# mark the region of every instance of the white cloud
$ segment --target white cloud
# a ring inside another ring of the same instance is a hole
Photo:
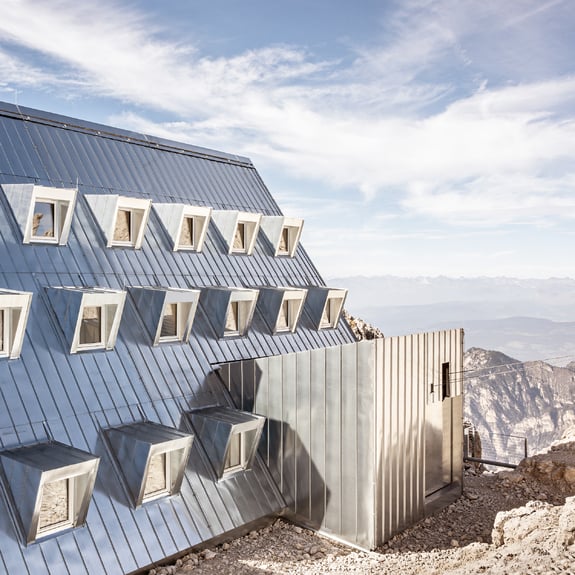
[[[521,222],[572,214],[573,160],[575,156],[574,77],[550,78],[502,87],[487,87],[483,75],[472,72],[461,93],[445,75],[436,80],[431,72],[457,65],[458,69],[471,68],[477,55],[470,56],[466,36],[478,21],[497,30],[513,28],[513,19],[524,13],[529,24],[555,5],[522,1],[517,9],[501,2],[463,3],[452,0],[403,2],[384,24],[385,36],[380,46],[355,46],[355,60],[347,67],[336,61],[319,61],[302,49],[291,46],[271,46],[223,58],[208,58],[195,45],[166,40],[162,30],[139,12],[108,0],[97,4],[70,1],[6,0],[0,8],[0,40],[43,56],[55,72],[65,65],[63,80],[27,61],[19,61],[0,51],[0,69],[5,85],[76,83],[79,93],[94,93],[174,114],[179,120],[159,124],[131,111],[111,120],[132,129],[249,155],[265,166],[273,166],[294,177],[310,179],[336,190],[359,190],[362,202],[375,204],[387,197],[390,210],[404,209],[442,221],[479,223],[488,221]]]

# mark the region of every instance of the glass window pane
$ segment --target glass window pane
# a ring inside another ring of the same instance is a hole
[[[117,211],[116,224],[113,239],[116,241],[129,242],[132,240],[131,227],[131,218],[132,214],[130,210],[120,209]]]
[[[289,253],[289,231],[288,227],[284,227],[283,226],[279,244],[279,250],[278,248],[279,253],[285,253],[283,254]]]
[[[5,331],[4,324],[4,315],[5,311],[2,309],[0,309],[0,352],[5,352],[5,345],[4,329]]]
[[[179,245],[181,246],[194,247],[194,217],[184,217],[180,236]]]
[[[225,331],[232,333],[237,333],[239,329],[239,322],[238,313],[239,309],[238,302],[231,302],[228,306],[226,321],[225,326]]]
[[[64,479],[44,484],[40,511],[39,515],[38,532],[71,521],[70,512],[70,498],[69,479]]]
[[[277,323],[276,329],[289,329],[289,300],[284,300],[281,305]]]
[[[231,469],[242,466],[242,438],[241,433],[235,433],[231,435],[230,442],[224,465],[224,469]]]
[[[102,343],[102,308],[98,306],[89,306],[83,308],[83,312],[79,340],[80,345],[85,345]]]
[[[233,250],[246,250],[245,231],[245,227],[246,229],[245,223],[239,222],[237,225],[233,242]]]
[[[326,304],[323,311],[322,317],[320,322],[322,326],[326,326],[331,325],[331,304],[330,300],[327,300]]]
[[[172,303],[167,305],[166,305],[163,317],[160,337],[166,337],[170,338],[177,337],[177,303]]]
[[[37,201],[34,205],[34,209],[32,227],[32,236],[38,238],[55,238],[55,205],[51,202]]]
[[[149,463],[148,472],[144,492],[144,497],[154,495],[168,491],[166,471],[166,453],[161,453],[151,457]]]

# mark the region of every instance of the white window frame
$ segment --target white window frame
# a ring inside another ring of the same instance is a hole
[[[282,216],[262,216],[261,223],[261,227],[272,246],[274,257],[294,257],[302,232],[304,220],[300,218],[290,218]],[[282,242],[285,234],[286,246],[282,247]]]
[[[76,476],[71,476],[46,482],[42,485],[41,492],[41,497],[38,518],[38,525],[36,534],[36,538],[40,538],[67,529],[74,527],[74,519],[76,514],[76,510],[78,505],[76,493]],[[42,527],[40,526],[41,514],[41,509],[42,503],[45,497],[45,492],[46,486],[59,481],[65,481],[67,492],[67,519]]]
[[[142,500],[143,503],[164,497],[171,494],[172,477],[171,472],[171,461],[172,451],[162,451],[150,455],[146,472],[146,476],[144,482]],[[151,464],[152,458],[159,456],[163,456],[163,470],[164,486],[162,489],[151,492],[146,492],[146,488],[150,478]]]
[[[223,474],[225,475],[246,469],[249,461],[250,453],[246,453],[246,444],[247,442],[244,436],[244,431],[231,432],[224,460]],[[231,454],[233,443],[236,439],[239,443],[238,451],[239,453],[239,463],[232,464],[231,459]]]
[[[2,346],[0,349],[0,358],[16,359],[20,356],[32,298],[32,293],[28,292],[21,292],[0,289],[0,309],[2,313]]]
[[[224,323],[224,337],[232,337],[243,336],[249,329],[253,315],[255,305],[257,298],[257,290],[246,290],[245,291],[247,297],[244,296],[243,291],[238,290],[232,293],[226,309],[226,313]],[[237,310],[236,325],[236,329],[228,329],[228,318],[234,306]]]
[[[34,186],[30,203],[30,207],[24,233],[23,244],[37,243],[63,245],[67,243],[77,196],[77,189],[71,188],[56,188],[40,186]],[[35,207],[37,203],[45,203],[53,205],[54,213],[54,236],[50,237],[33,235],[33,228]],[[66,210],[64,218],[61,216],[64,209]]]
[[[307,291],[303,289],[286,289],[280,307],[274,331],[276,333],[281,333],[294,332],[296,329],[298,321],[301,315]],[[281,325],[279,324],[283,306],[287,306],[287,325]]]
[[[143,237],[147,222],[149,211],[150,201],[132,198],[119,197],[113,224],[110,245],[110,246],[140,248],[143,241]],[[115,238],[116,228],[118,217],[120,212],[126,212],[130,214],[129,230],[130,240],[120,240]]]
[[[170,238],[172,251],[202,252],[204,242],[211,217],[212,208],[204,206],[196,206],[187,204],[171,203],[154,203],[153,208]],[[193,219],[193,229],[192,245],[185,244],[181,242],[182,232],[186,223],[186,219]]]
[[[320,329],[335,328],[339,321],[344,302],[344,295],[334,294],[336,295],[329,295],[326,300],[322,313],[319,326]]]
[[[103,349],[110,350],[115,346],[118,330],[125,301],[126,293],[122,290],[116,290],[105,288],[72,288],[60,288],[58,289],[76,290],[84,293],[83,294],[71,347],[70,353],[99,350]],[[80,344],[80,335],[83,316],[83,310],[88,307],[101,307],[101,329],[102,337],[100,343]],[[113,310],[113,316],[110,315]]]
[[[78,336],[78,349],[81,350],[100,349],[104,347],[106,342],[107,325],[108,321],[107,316],[107,310],[105,305],[100,305],[88,306],[82,306],[82,311],[80,319],[80,330]],[[84,310],[93,308],[99,310],[99,319],[100,323],[99,326],[100,336],[99,341],[95,342],[85,343],[81,342],[82,332],[82,324],[84,321]]]
[[[169,302],[169,301],[164,304],[160,321],[160,328],[159,342],[171,342],[182,341],[184,336],[186,319],[182,306],[182,302]],[[166,315],[166,310],[169,306],[175,306],[175,324],[176,332],[174,335],[166,336],[162,336],[161,333]]]

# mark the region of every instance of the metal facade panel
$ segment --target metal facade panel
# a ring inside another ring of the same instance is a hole
[[[58,336],[62,332],[46,286],[99,286],[118,290],[145,285],[191,288],[195,287],[324,284],[322,279],[301,244],[294,258],[274,258],[259,237],[251,257],[227,256],[214,228],[209,226],[202,253],[173,252],[157,215],[151,216],[141,249],[108,248],[86,199],[88,195],[116,195],[270,215],[282,213],[249,160],[99,126],[0,103],[0,185],[14,183],[79,188],[67,246],[23,245],[6,196],[0,195],[0,287],[34,294],[19,360],[0,359],[0,449],[52,438],[102,456],[102,469],[109,469],[99,429],[147,419],[178,428],[186,411],[212,404],[231,405],[229,393],[209,375],[214,364],[325,347],[354,341],[350,329],[342,323],[335,330],[318,331],[304,324],[294,333],[278,337],[257,328],[241,338],[218,340],[209,326],[209,318],[198,311],[188,344],[152,347],[143,335],[143,324],[132,302],[127,300],[114,350],[71,354]],[[114,489],[113,483],[99,473],[85,529],[80,533],[72,531],[22,549],[17,545],[3,499],[0,503],[0,564],[9,567],[9,572],[83,572],[112,575],[134,571],[170,553],[176,553],[283,507],[283,501],[267,471],[256,459],[248,478],[216,483],[198,446],[193,446],[179,497],[159,500],[136,512]],[[264,373],[257,385],[256,405],[266,390]],[[178,521],[172,521],[174,505],[178,505]]]

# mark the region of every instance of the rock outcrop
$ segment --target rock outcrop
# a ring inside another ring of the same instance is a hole
[[[379,328],[373,326],[361,319],[350,315],[345,309],[343,313],[344,318],[350,326],[355,336],[358,341],[365,340],[371,340],[384,337],[384,335]]]

